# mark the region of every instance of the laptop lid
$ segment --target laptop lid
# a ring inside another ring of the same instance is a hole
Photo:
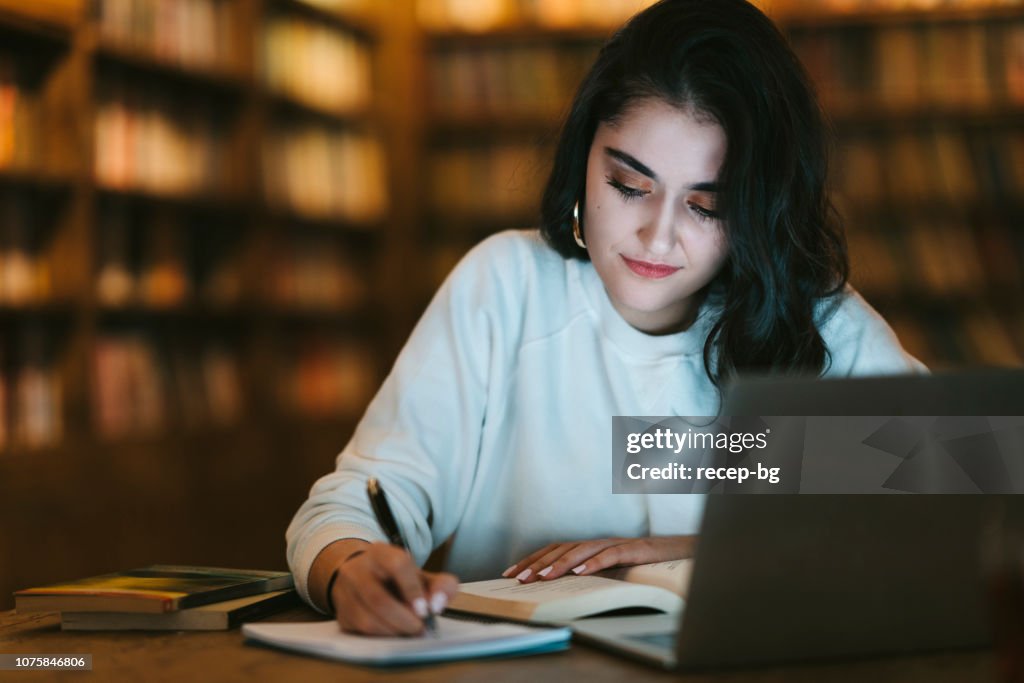
[[[1024,369],[987,369],[926,375],[908,375],[823,379],[804,377],[742,377],[727,387],[722,413],[726,415],[823,415],[902,416],[906,415],[935,416],[975,416],[1024,415]]]
[[[677,644],[679,666],[694,668],[981,646],[991,640],[982,554],[998,528],[1024,529],[1024,499],[1011,495],[804,495],[710,495],[707,500],[695,566]],[[723,413],[737,415],[1024,415],[1024,370],[825,380],[784,378],[747,379],[735,383],[727,393]]]
[[[677,659],[681,667],[696,668],[981,646],[991,641],[982,548],[996,519],[1009,516],[1013,523],[1024,524],[1024,502],[1015,496],[869,495],[712,495],[708,497],[692,580],[677,644]]]

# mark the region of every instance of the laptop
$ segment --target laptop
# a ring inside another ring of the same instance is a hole
[[[593,618],[572,622],[577,639],[665,668],[702,669],[980,647],[992,642],[983,557],[995,551],[1002,529],[1024,530],[1024,496],[1002,495],[708,495],[685,608],[679,616],[652,615]],[[724,415],[1024,415],[1024,371],[1008,370],[930,375],[825,380],[774,378],[740,380],[727,391]]]

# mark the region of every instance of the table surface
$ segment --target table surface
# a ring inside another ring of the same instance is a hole
[[[640,683],[666,680],[775,683],[832,681],[884,683],[902,681],[937,683],[996,681],[991,651],[971,651],[858,661],[799,665],[763,669],[680,675],[659,670],[574,643],[567,652],[527,657],[469,661],[395,669],[374,669],[318,659],[247,644],[238,630],[209,632],[62,632],[57,614],[21,614],[12,611],[0,613],[0,654],[92,654],[93,673],[46,671],[0,673],[0,680],[51,681],[73,680],[152,681],[220,681],[246,683],[289,680],[358,683],[364,681],[446,681],[499,683],[503,681],[618,682]],[[320,616],[303,606],[284,612],[266,621],[313,621]]]

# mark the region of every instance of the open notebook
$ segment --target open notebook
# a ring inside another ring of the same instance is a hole
[[[567,628],[534,628],[514,624],[469,622],[441,616],[437,618],[438,634],[415,637],[369,637],[343,633],[336,621],[244,624],[242,631],[247,638],[264,644],[326,658],[361,664],[382,665],[404,665],[504,655],[536,654],[563,650],[568,647],[571,631]]]

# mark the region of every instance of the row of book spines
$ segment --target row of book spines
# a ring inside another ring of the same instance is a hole
[[[241,304],[247,295],[242,260],[231,255],[199,267],[190,256],[203,245],[182,243],[182,231],[171,229],[144,231],[136,231],[135,244],[128,244],[127,230],[108,220],[101,225],[95,285],[98,303],[113,308],[137,305],[156,309],[183,306],[195,301],[218,307]],[[288,242],[277,247],[267,273],[260,280],[260,290],[250,298],[271,303],[285,310],[293,308],[342,312],[356,310],[366,303],[368,295],[365,275],[341,246],[331,242],[304,243]],[[55,296],[53,257],[49,250],[32,242],[30,222],[11,219],[0,212],[0,305],[14,307],[49,303]]]
[[[311,338],[306,344],[286,353],[281,369],[278,398],[283,409],[294,414],[317,416],[355,416],[363,411],[375,392],[380,380],[376,359],[371,349],[365,345],[341,339]]]
[[[236,60],[236,40],[233,27],[237,25],[234,0],[95,0],[93,11],[101,36],[115,44],[143,50],[163,60],[190,66],[231,68]]]
[[[100,435],[113,438],[139,434],[159,433],[177,424],[190,428],[231,425],[239,420],[244,410],[244,396],[237,354],[228,346],[214,343],[190,352],[180,348],[161,351],[154,342],[140,334],[106,334],[97,340],[93,355],[93,403],[95,427]]]
[[[95,347],[93,396],[95,427],[102,436],[111,438],[160,433],[179,424],[189,428],[208,426],[229,426],[239,421],[247,408],[238,352],[225,345],[213,344],[190,354],[182,349],[162,348],[152,339],[142,334],[124,333],[102,337]],[[282,411],[294,415],[350,417],[364,409],[379,381],[372,350],[364,345],[343,339],[315,339],[280,354],[274,386],[275,398]]]
[[[1020,0],[755,0],[754,4],[774,16],[780,17],[783,21],[787,17],[842,15],[861,13],[905,12],[910,11],[925,13],[931,10],[983,10],[992,8],[1020,6]]]
[[[109,98],[100,105],[95,122],[95,177],[101,185],[112,188],[135,189],[174,195],[196,193],[228,195],[233,194],[230,151],[225,140],[225,128],[218,124],[212,112],[199,109],[184,110],[170,101],[154,95],[140,103],[127,96]],[[379,140],[372,135],[317,125],[306,125],[275,129],[265,138],[263,159],[265,190],[272,204],[314,217],[333,217],[354,221],[375,221],[386,213],[388,202],[386,157]]]
[[[417,7],[421,23],[430,28],[444,30],[488,31],[527,25],[555,28],[573,28],[584,26],[613,29],[638,11],[651,4],[652,0],[485,0],[469,4],[455,0],[418,0]],[[784,24],[790,18],[843,15],[862,13],[877,14],[912,11],[924,13],[930,10],[982,10],[991,8],[1020,6],[1020,0],[754,0],[754,4]]]
[[[0,343],[0,453],[10,447],[39,448],[52,445],[60,441],[63,431],[62,385],[56,362],[43,348],[40,330],[28,326],[14,343]]]
[[[279,249],[276,257],[270,267],[270,276],[267,281],[265,297],[279,306],[326,310],[358,310],[368,303],[370,293],[365,272],[357,266],[354,258],[343,250],[339,245],[320,242],[293,243]]]
[[[525,212],[536,206],[549,169],[549,157],[546,150],[537,145],[500,144],[486,147],[450,148],[436,151],[430,160],[431,198],[434,210],[441,214],[471,215],[496,217],[504,214],[517,214]]]
[[[867,137],[847,137],[840,145],[835,168],[835,188],[850,204],[849,209],[854,212],[865,204],[871,206],[888,199],[894,204],[925,201],[968,202],[989,199],[1012,199],[1024,196],[1024,131],[1010,130],[994,132],[990,129],[967,132],[950,129],[933,129],[924,131]]]
[[[956,366],[966,363],[973,365],[1018,367],[1024,364],[1024,316],[999,313],[980,307],[969,313],[941,320],[899,312],[888,312],[880,305],[882,312],[907,350],[933,369]]]
[[[848,227],[847,234],[855,284],[867,293],[893,299],[922,296],[938,302],[959,300],[972,305],[992,297],[1006,301],[1024,296],[1024,234],[1006,225],[978,225],[958,224],[945,221],[913,222],[894,231]]]
[[[372,134],[314,126],[296,127],[276,131],[264,141],[263,174],[265,192],[271,205],[288,207],[300,214],[312,217],[335,217],[357,222],[370,222],[382,219],[386,214],[389,203],[388,172],[384,150],[380,141]]]
[[[202,280],[192,274],[182,231],[178,225],[160,225],[151,230],[131,230],[118,216],[105,215],[100,224],[98,263],[95,284],[97,299],[102,306],[121,307],[133,305],[161,308],[181,306],[196,297],[214,307],[236,304],[242,293],[242,274],[237,260],[225,258],[209,267]]]
[[[430,56],[429,64],[431,111],[441,114],[558,114],[571,98],[587,68],[596,54],[596,45],[586,45],[572,49],[542,45],[508,47],[496,49],[492,47],[440,51]]]
[[[44,302],[50,299],[53,294],[52,270],[50,261],[36,238],[36,227],[28,201],[15,194],[0,193],[0,304],[13,307]]]
[[[154,266],[137,273],[123,264],[105,264],[96,279],[97,297],[101,305],[111,310],[138,306],[156,311],[164,309],[179,310],[197,303],[226,313],[248,301],[258,301],[282,311],[308,311],[343,314],[360,310],[368,303],[367,284],[348,264],[322,258],[313,260],[283,261],[274,264],[263,285],[264,293],[247,299],[240,277],[217,270],[200,285],[194,284],[181,264]]]
[[[358,110],[369,105],[373,92],[371,48],[359,35],[337,26],[309,21],[300,17],[275,14],[263,26],[260,77],[269,88],[326,110],[345,111]],[[188,67],[214,69],[227,73],[239,73],[233,28],[235,24],[233,3],[228,0],[158,0],[142,3],[131,0],[104,0],[100,5],[99,25],[101,34],[111,45],[122,46],[149,54],[158,59]]]
[[[138,188],[172,194],[214,190],[227,193],[229,179],[234,175],[228,167],[228,150],[224,125],[218,125],[213,110],[190,103],[186,106],[167,95],[160,96],[154,91],[136,94],[113,89],[99,103],[94,124],[94,174],[100,184],[114,188]]]
[[[297,99],[327,110],[338,111],[350,111],[365,108],[372,101],[373,89],[372,59],[370,47],[354,34],[342,32],[334,28],[294,18],[278,18],[269,21],[264,29],[262,74],[265,82],[271,90],[285,93]]]
[[[417,0],[417,13],[420,23],[429,29],[446,30],[487,31],[509,26],[533,25],[554,28],[574,28],[582,26],[609,28],[617,26],[637,11],[650,4],[653,0],[480,0],[469,3],[458,0]]]
[[[880,28],[867,40],[859,34],[856,54],[843,44],[854,39],[820,33],[797,37],[795,47],[817,84],[824,103],[839,114],[874,104],[917,108],[929,104],[985,106],[1000,102],[1024,104],[1024,22],[1007,25],[937,25],[922,31],[905,27]],[[594,45],[571,50],[542,46],[448,48],[430,56],[432,109],[441,113],[485,114],[558,112],[567,103],[593,55]]]
[[[998,103],[1024,104],[1024,21],[997,24],[937,24],[924,27],[906,26],[881,27],[868,32],[833,35],[820,32],[797,36],[794,40],[794,47],[818,87],[824,104],[840,112],[878,105],[890,108],[918,108],[930,104],[987,106]]]
[[[215,307],[240,305],[245,299],[263,301],[285,310],[300,309],[331,311],[352,311],[366,303],[368,296],[365,274],[356,264],[356,259],[335,241],[327,239],[312,240],[288,239],[274,245],[270,258],[251,294],[247,291],[244,258],[238,249],[230,249],[218,258],[207,258],[207,242],[194,233],[187,240],[187,232],[177,224],[131,225],[122,216],[107,214],[101,222],[99,265],[95,283],[98,302],[109,307],[140,305],[148,307],[180,307],[196,300]]]

